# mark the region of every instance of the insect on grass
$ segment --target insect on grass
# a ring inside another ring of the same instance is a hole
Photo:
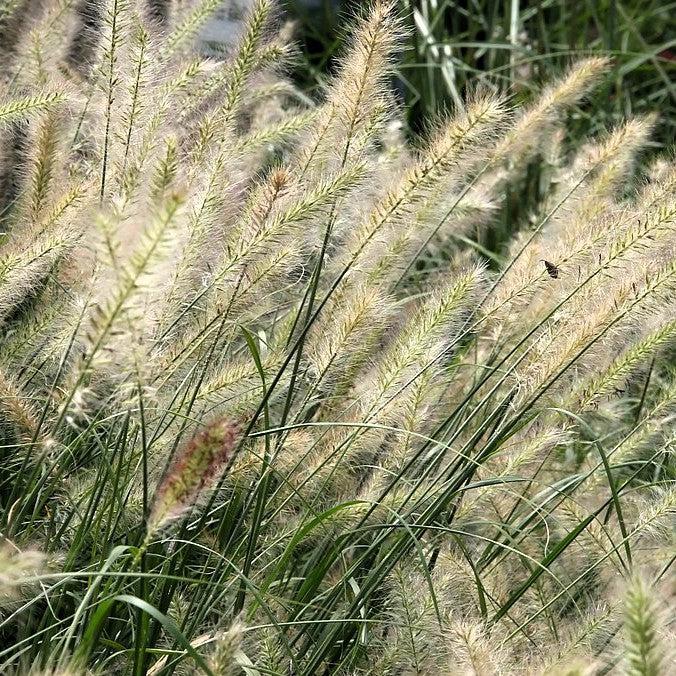
[[[559,268],[552,263],[544,259],[541,259],[545,266],[546,270],[548,274],[551,278],[556,279],[559,277]]]

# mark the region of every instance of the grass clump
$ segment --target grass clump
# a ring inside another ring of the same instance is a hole
[[[397,135],[398,105],[388,86],[404,31],[393,2],[375,0],[356,23],[353,40],[321,102],[304,106],[283,74],[294,54],[277,32],[272,1],[257,0],[238,48],[223,59],[200,59],[190,44],[215,3],[176,8],[161,21],[145,5],[115,0],[83,9],[62,2],[20,12],[5,25],[23,27],[6,54],[2,97],[2,239],[0,243],[0,383],[2,586],[0,673],[238,674],[579,673],[661,673],[669,647],[669,624],[650,610],[671,579],[674,509],[673,418],[676,384],[666,356],[673,350],[676,273],[676,168],[667,158],[655,161],[646,176],[636,176],[635,161],[654,129],[654,117],[636,117],[571,153],[563,141],[564,114],[602,80],[608,62],[594,58],[576,63],[537,99],[517,110],[501,96],[476,91],[413,152]],[[490,226],[508,189],[538,155],[549,178],[543,199],[505,248],[503,264],[489,271],[472,238]]]

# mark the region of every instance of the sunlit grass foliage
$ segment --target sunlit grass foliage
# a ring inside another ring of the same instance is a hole
[[[352,41],[320,100],[310,106],[286,79],[295,57],[271,0],[256,0],[240,43],[233,52],[206,60],[193,50],[194,38],[218,4],[211,0],[177,5],[168,13],[126,0],[84,3],[56,0],[39,6],[2,4],[0,319],[0,674],[543,674],[668,673],[672,638],[674,468],[676,377],[670,365],[676,336],[676,169],[669,155],[637,170],[657,120],[653,115],[630,118],[571,152],[564,138],[565,115],[604,79],[608,62],[597,57],[576,62],[522,108],[498,94],[477,88],[413,150],[401,137],[400,104],[389,88],[405,26],[393,2],[374,0],[355,23]],[[541,164],[543,196],[489,270],[477,251],[476,234],[490,228],[511,187],[534,162]]]

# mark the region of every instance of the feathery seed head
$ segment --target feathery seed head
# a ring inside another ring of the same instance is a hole
[[[241,645],[243,637],[244,626],[238,619],[226,631],[217,633],[215,644],[210,660],[210,666],[215,676],[238,676],[241,672],[241,667],[237,660],[238,653],[241,651]]]
[[[18,597],[21,593],[21,588],[27,578],[34,576],[44,569],[46,558],[40,551],[28,549],[22,550],[17,547],[11,541],[0,542],[0,603]]]
[[[222,418],[210,423],[192,437],[177,454],[172,466],[168,470],[157,489],[148,520],[148,532],[150,536],[168,522],[178,517],[183,511],[191,506],[200,498],[203,491],[229,463],[241,437],[241,428],[239,424]]]
[[[635,578],[629,585],[626,592],[625,620],[624,624],[626,635],[625,669],[628,676],[658,676],[662,671],[661,666],[662,658],[659,640],[659,616],[656,611],[656,606],[650,590],[646,583],[641,578]]]

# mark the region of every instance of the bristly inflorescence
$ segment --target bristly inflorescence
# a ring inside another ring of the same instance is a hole
[[[237,45],[204,56],[195,37],[220,5],[218,1],[58,0],[0,8],[0,557],[0,673],[171,673],[190,661],[205,674],[439,674],[665,673],[674,632],[658,608],[672,581],[676,383],[672,364],[676,337],[676,168],[670,158],[644,157],[657,118],[642,116],[579,144],[566,133],[566,121],[604,77],[610,62],[596,56],[579,62],[520,108],[503,95],[477,90],[412,145],[403,137],[398,98],[391,86],[407,20],[392,0],[372,0],[355,19],[351,39],[316,101],[308,99],[287,76],[296,55],[273,0],[255,0]],[[541,189],[528,222],[517,222],[490,248],[496,218],[533,171]]]
[[[234,453],[241,433],[241,425],[222,419],[209,422],[202,430],[198,431],[178,453],[157,488],[148,519],[148,529],[150,536],[169,521],[176,518],[200,498],[205,488],[226,468]]]

